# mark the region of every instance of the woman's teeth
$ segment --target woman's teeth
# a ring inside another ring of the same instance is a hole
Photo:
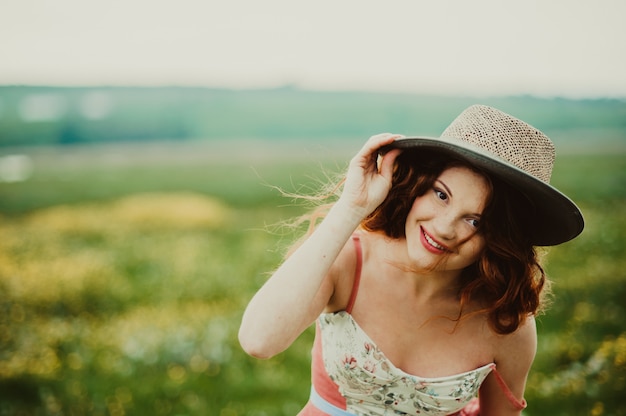
[[[427,242],[432,246],[440,250],[446,250],[446,248],[442,246],[433,240],[429,235],[424,232],[424,236]]]

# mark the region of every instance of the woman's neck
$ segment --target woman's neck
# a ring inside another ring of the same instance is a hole
[[[460,287],[461,270],[437,270],[433,267],[429,269],[418,269],[412,265],[407,252],[406,242],[405,238],[393,239],[377,233],[376,246],[372,252],[378,258],[379,264],[384,265],[387,274],[396,282],[400,284],[408,290],[419,300],[426,302],[453,298],[457,300]]]

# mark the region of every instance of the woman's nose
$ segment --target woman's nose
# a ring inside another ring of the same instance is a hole
[[[450,240],[454,239],[456,235],[456,231],[454,218],[449,214],[444,212],[440,212],[435,218],[433,224],[433,230],[436,235],[434,236],[446,240]]]

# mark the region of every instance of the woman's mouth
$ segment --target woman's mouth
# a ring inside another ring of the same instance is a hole
[[[451,251],[446,247],[439,243],[428,234],[426,232],[422,227],[421,230],[421,237],[422,243],[426,249],[434,253],[438,254]]]

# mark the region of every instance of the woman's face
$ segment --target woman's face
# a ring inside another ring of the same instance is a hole
[[[450,167],[442,172],[433,185],[425,194],[416,198],[408,215],[406,225],[406,235],[408,255],[414,266],[441,271],[460,271],[477,260],[485,245],[484,239],[478,228],[483,213],[490,195],[490,185],[485,177],[465,167]]]

